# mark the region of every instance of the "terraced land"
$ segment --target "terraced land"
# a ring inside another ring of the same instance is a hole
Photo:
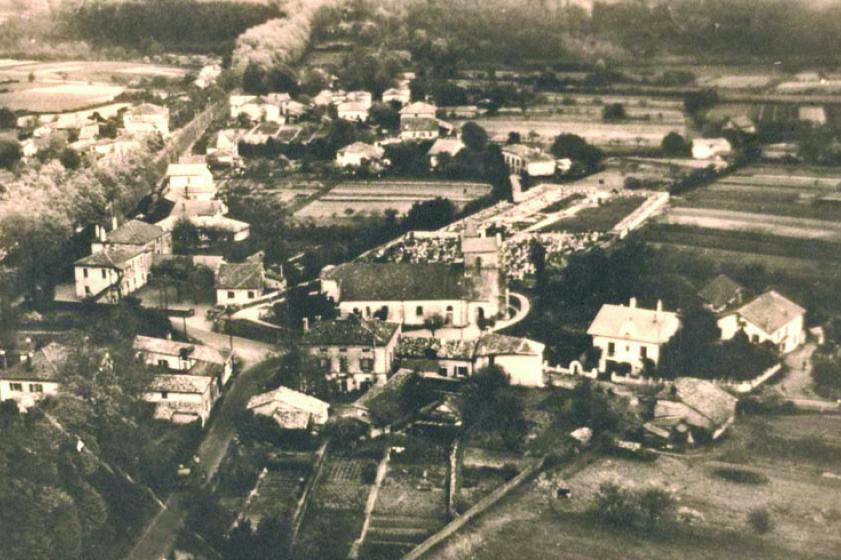
[[[300,558],[315,558],[326,560],[347,558],[354,540],[359,537],[363,522],[365,505],[371,486],[364,482],[362,476],[363,467],[368,460],[330,455],[326,460],[315,487],[313,496],[302,524],[293,557]]]
[[[598,206],[583,209],[573,216],[562,219],[545,227],[540,231],[545,233],[556,232],[581,233],[592,232],[608,232],[639,207],[646,201],[646,197],[628,196],[630,197],[615,197],[610,199]]]
[[[835,276],[841,273],[841,201],[838,197],[841,174],[836,169],[804,166],[792,167],[762,165],[746,168],[672,202],[672,208],[646,231],[646,239],[658,247],[725,264],[760,265],[770,270],[800,277]]]

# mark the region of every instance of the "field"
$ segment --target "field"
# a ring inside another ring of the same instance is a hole
[[[74,61],[64,62],[39,62],[4,60],[0,62],[0,104],[13,110],[39,113],[62,112],[91,107],[108,103],[125,90],[126,86],[139,79],[159,77],[168,80],[180,80],[187,73],[184,69],[166,66],[119,62]]]
[[[801,166],[795,167],[756,166],[743,169],[712,184],[689,193],[681,199],[673,199],[673,207],[653,225],[646,230],[647,239],[659,247],[696,255],[707,260],[723,263],[759,264],[768,269],[803,276],[831,276],[837,273],[841,242],[841,206],[833,200],[839,184],[837,171],[827,168]]]
[[[415,203],[440,197],[448,199],[459,209],[469,202],[490,193],[490,185],[475,183],[405,181],[380,181],[376,182],[356,182],[339,184],[318,199],[295,213],[295,217],[300,219],[329,220],[343,219],[361,215],[383,215],[386,210],[393,209],[400,215],[405,215]]]
[[[607,232],[611,230],[620,222],[645,202],[646,197],[614,197],[598,206],[583,209],[573,216],[560,220],[543,228],[540,232],[567,232],[571,233],[600,232]]]
[[[717,447],[687,458],[661,456],[653,463],[603,458],[575,473],[549,471],[517,491],[473,525],[462,531],[429,557],[438,559],[483,558],[521,558],[630,559],[663,560],[677,558],[690,560],[759,558],[771,560],[836,558],[841,542],[841,508],[838,504],[841,480],[822,474],[830,470],[836,474],[841,447],[838,435],[841,418],[822,416],[793,416],[773,418],[740,417],[732,435]],[[587,512],[595,491],[603,482],[615,482],[627,487],[645,487],[652,484],[669,489],[676,497],[678,505],[693,516],[692,523],[664,522],[658,529],[616,528],[600,524]],[[774,528],[766,535],[757,535],[746,523],[748,512],[755,507],[768,509]],[[571,499],[561,501],[551,495],[562,479],[571,490]],[[723,478],[722,471],[753,474],[737,477]]]
[[[243,515],[250,520],[253,527],[258,526],[261,519],[279,516],[286,520],[291,519],[309,472],[309,465],[290,465],[271,469],[258,484],[255,495]]]
[[[365,504],[371,487],[362,480],[362,468],[368,460],[330,455],[326,460],[320,477],[313,491],[312,501],[304,519],[297,543],[295,557],[344,560],[348,555],[352,543],[360,534],[363,521]]]
[[[473,121],[482,126],[494,141],[506,141],[510,132],[518,132],[524,139],[535,133],[543,142],[550,142],[558,135],[564,133],[577,134],[589,142],[601,147],[620,147],[624,146],[641,147],[659,147],[664,136],[671,132],[676,132],[682,135],[686,134],[684,122],[629,121],[613,122],[601,122],[600,114],[596,117],[588,118],[559,116],[555,117],[481,117]]]

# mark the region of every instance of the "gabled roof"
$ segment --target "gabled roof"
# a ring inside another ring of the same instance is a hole
[[[461,241],[461,247],[462,253],[494,253],[499,251],[499,242],[495,236],[487,236],[483,237],[473,236],[465,236]]]
[[[60,370],[69,355],[70,349],[56,342],[52,342],[33,353],[30,366],[23,362],[5,370],[0,370],[0,379],[9,380],[34,381],[58,381],[60,376]]]
[[[209,169],[206,163],[202,162],[203,163],[170,163],[167,168],[166,177],[184,176],[201,176],[210,173]]]
[[[310,346],[359,346],[386,345],[398,331],[400,324],[373,320],[362,320],[354,318],[350,318],[342,320],[319,321],[313,324],[309,331],[302,336],[302,344]]]
[[[409,263],[354,263],[341,265],[324,273],[324,278],[337,280],[340,285],[342,301],[383,301],[454,300],[469,299],[472,294],[471,284],[465,277],[464,268],[457,265],[438,263],[413,264]]]
[[[349,101],[340,103],[337,107],[337,111],[340,113],[347,112],[360,112],[365,113],[369,110],[364,104],[358,102]]]
[[[480,337],[477,341],[475,352],[476,356],[519,355],[543,355],[543,345],[537,342],[524,338],[491,333]]]
[[[706,302],[716,308],[724,308],[738,298],[744,290],[742,286],[724,274],[721,274],[710,282],[699,292],[699,296]]]
[[[223,365],[227,362],[229,351],[223,353],[211,347],[199,344],[195,344],[138,335],[135,339],[133,345],[134,349],[140,352],[147,352],[180,357],[214,364]]]
[[[246,263],[223,263],[219,269],[216,285],[217,289],[262,289],[263,285],[264,271],[262,263],[244,262]]]
[[[280,407],[289,407],[304,411],[313,414],[322,414],[326,413],[330,405],[327,403],[309,395],[296,391],[287,387],[281,386],[274,390],[254,396],[248,402],[247,409],[261,409],[268,406],[269,410],[260,413],[264,414],[271,415]]]
[[[416,118],[412,117],[413,118],[403,118],[401,121],[401,131],[438,131],[440,127],[439,121],[437,119],[430,117],[420,117]]]
[[[677,313],[645,309],[633,306],[628,307],[621,305],[605,304],[600,310],[587,332],[589,335],[659,344],[667,342],[677,331],[681,325]]]
[[[669,418],[682,420],[692,426],[712,431],[726,425],[735,414],[737,399],[709,381],[693,378],[682,377],[674,381],[675,396],[676,400],[658,400],[655,409],[655,418],[660,419]]]
[[[502,153],[508,153],[528,161],[536,162],[543,161],[553,161],[554,159],[551,155],[539,149],[533,148],[523,144],[510,144],[502,147]]]
[[[131,260],[147,250],[139,248],[137,249],[112,249],[95,253],[78,260],[74,264],[78,266],[102,268],[122,269],[126,268]]]
[[[427,153],[428,156],[432,156],[446,153],[451,156],[455,156],[465,148],[465,144],[458,138],[438,138],[433,144]]]
[[[434,116],[437,110],[436,106],[428,103],[422,102],[414,102],[401,109],[400,113],[401,115],[420,114],[427,114]]]
[[[747,321],[760,328],[767,334],[772,334],[796,318],[805,314],[806,310],[777,292],[772,290],[759,296],[737,310],[738,315]]]
[[[163,107],[149,103],[144,103],[135,107],[128,109],[128,112],[135,115],[163,115],[168,113],[170,111],[165,107]]]
[[[378,159],[383,157],[384,153],[384,149],[380,147],[362,142],[356,142],[340,149],[338,153],[349,154],[359,154],[372,159]]]
[[[712,150],[728,151],[732,149],[732,146],[728,139],[721,137],[723,138],[699,138],[693,139],[693,148],[697,145],[705,146]]]
[[[133,219],[123,224],[106,234],[106,241],[111,244],[128,245],[144,245],[161,237],[164,233],[163,229],[156,225],[150,224],[139,220]]]
[[[207,392],[214,381],[213,377],[184,374],[155,374],[147,387],[147,391],[198,394],[203,394]]]

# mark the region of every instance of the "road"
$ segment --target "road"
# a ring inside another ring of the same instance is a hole
[[[279,349],[271,345],[234,336],[234,352],[247,369],[232,381],[223,399],[215,411],[197,451],[204,478],[207,482],[215,475],[236,432],[235,421],[237,416],[245,407],[249,399],[258,392],[265,380],[265,373],[255,366]],[[187,496],[184,492],[176,492],[166,501],[166,506],[151,522],[128,556],[128,560],[161,560],[172,548],[187,515],[184,500]],[[229,337],[203,329],[204,325],[198,318],[190,318],[195,320],[186,324],[190,336],[218,349],[229,348]],[[183,326],[183,320],[172,319],[173,326],[180,331]]]

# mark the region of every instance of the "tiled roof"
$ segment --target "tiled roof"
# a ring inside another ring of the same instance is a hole
[[[199,344],[199,345],[171,340],[149,337],[138,335],[134,341],[133,348],[141,352],[147,352],[175,356],[181,356],[183,351],[184,356],[189,359],[222,365],[226,363],[228,352],[223,353],[211,347]]]
[[[497,238],[494,236],[487,236],[483,237],[464,237],[461,242],[462,253],[490,253],[499,251],[499,244]]]
[[[384,154],[384,149],[380,147],[362,142],[356,142],[344,147],[339,150],[340,153],[347,153],[360,154],[369,158],[382,158]]]
[[[457,265],[438,263],[421,264],[399,263],[347,263],[325,273],[325,277],[336,279],[340,285],[342,301],[384,301],[453,300],[470,299],[473,294],[472,285],[466,278],[463,267]]]
[[[525,338],[515,337],[491,333],[483,336],[478,339],[474,355],[481,356],[508,355],[531,355],[542,354],[541,344]]]
[[[589,335],[651,343],[665,343],[676,333],[680,326],[680,320],[674,312],[660,311],[620,305],[605,304],[600,310],[587,332]]]
[[[163,229],[155,225],[134,219],[123,224],[106,234],[106,239],[108,243],[115,244],[140,245],[144,245],[157,239],[164,234]]]
[[[777,292],[772,290],[759,296],[747,304],[738,309],[738,313],[742,318],[763,330],[766,334],[772,334],[796,318],[805,314],[806,310]]]
[[[366,112],[368,111],[367,107],[363,104],[358,102],[349,101],[338,104],[337,110],[339,113],[348,112]]]
[[[422,102],[414,102],[401,109],[400,113],[403,115],[414,114],[427,114],[434,115],[437,110],[436,106],[428,103]]]
[[[281,386],[274,390],[254,396],[248,401],[247,408],[250,409],[262,408],[268,405],[272,408],[271,414],[280,406],[290,407],[305,411],[311,414],[324,414],[329,408],[329,404],[314,397],[291,389],[287,387]]]
[[[737,399],[708,381],[694,378],[677,378],[674,382],[678,402],[667,400],[659,400],[655,408],[655,418],[681,418],[691,425],[713,431],[723,426],[734,416]]]
[[[157,115],[164,114],[168,113],[168,109],[160,106],[149,103],[145,103],[129,109],[129,113],[139,115]]]
[[[404,118],[401,122],[401,130],[406,131],[438,131],[440,124],[435,118],[418,117],[420,118]]]
[[[5,370],[0,370],[0,379],[8,380],[35,381],[58,381],[60,373],[60,369],[66,360],[70,352],[69,348],[55,342],[52,342],[32,354],[31,366],[21,363]]]
[[[130,260],[147,251],[143,249],[136,249],[132,250],[124,249],[114,249],[110,250],[97,252],[78,260],[73,264],[80,266],[104,268],[123,269],[127,267]]]
[[[433,144],[427,153],[428,156],[431,156],[446,153],[452,156],[455,156],[465,148],[465,144],[458,138],[438,138]]]
[[[478,356],[518,355],[531,355],[542,354],[542,344],[523,338],[491,333],[470,341],[458,340],[444,340],[426,337],[405,337],[401,339],[396,350],[396,355],[403,358],[438,359],[470,360]]]
[[[723,308],[737,299],[744,290],[742,286],[722,273],[709,283],[699,292],[699,296],[705,301],[716,308]]]
[[[247,262],[245,263],[223,263],[219,269],[216,285],[217,289],[262,289],[263,283],[264,270],[262,264]]]
[[[155,374],[147,389],[149,391],[161,392],[164,391],[176,393],[203,394],[208,391],[210,385],[214,382],[213,378],[209,377],[184,374]]]
[[[354,317],[342,320],[320,321],[313,324],[309,331],[305,333],[302,339],[303,344],[313,346],[325,345],[330,346],[346,345],[351,346],[371,346],[375,341],[377,345],[383,345],[388,343],[399,329],[399,324],[374,320],[359,320]]]
[[[206,163],[203,162],[199,163],[172,163],[168,165],[166,176],[168,177],[183,176],[200,176],[208,174],[209,170]]]

